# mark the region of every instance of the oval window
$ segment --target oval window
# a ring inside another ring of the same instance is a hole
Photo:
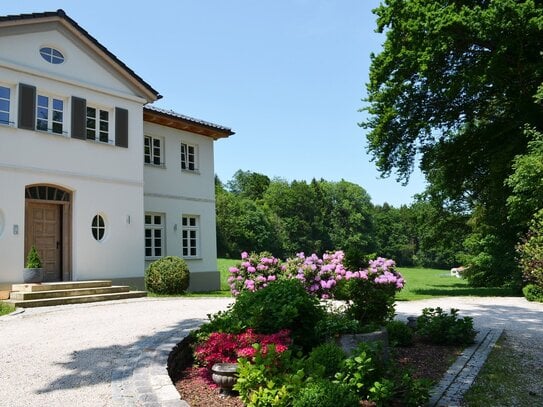
[[[105,232],[106,228],[104,218],[100,215],[95,215],[92,221],[91,228],[92,234],[95,240],[100,241],[102,241],[105,235]]]
[[[60,64],[65,61],[64,60],[64,56],[61,52],[56,49],[49,47],[42,47],[40,50],[40,54],[44,60],[50,63],[55,64]]]

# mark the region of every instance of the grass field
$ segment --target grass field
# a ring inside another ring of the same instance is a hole
[[[513,290],[501,288],[474,288],[469,286],[466,280],[461,279],[451,276],[449,270],[430,269],[418,268],[399,268],[406,281],[406,286],[397,296],[397,300],[402,301],[425,299],[438,297],[457,296],[515,296]],[[239,260],[226,259],[222,258],[218,260],[218,266],[221,276],[221,290],[228,291],[227,279],[229,275],[228,268],[239,263]]]

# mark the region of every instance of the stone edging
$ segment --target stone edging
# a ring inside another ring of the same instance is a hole
[[[131,407],[136,406],[163,407],[190,407],[187,403],[181,399],[168,373],[168,362],[170,355],[187,336],[185,330],[184,335],[156,335],[150,340],[144,341],[137,346],[131,348],[119,362],[122,368],[115,371],[112,375],[111,381],[113,402],[115,406]]]
[[[503,332],[503,328],[498,329],[484,329],[479,331],[475,339],[475,344],[465,349],[453,364],[447,371],[439,383],[431,392],[428,407],[455,406],[459,406],[464,394],[471,386],[493,347]]]

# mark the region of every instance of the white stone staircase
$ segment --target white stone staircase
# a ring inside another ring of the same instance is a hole
[[[111,280],[98,280],[94,281],[87,281],[59,282],[35,284],[13,284],[9,300],[4,301],[18,307],[23,308],[94,302],[144,297],[148,294],[144,291],[130,291],[129,286],[113,286]]]

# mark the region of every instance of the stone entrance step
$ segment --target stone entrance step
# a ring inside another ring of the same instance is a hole
[[[62,282],[35,284],[17,284],[13,285],[9,300],[5,301],[21,308],[49,306],[57,305],[94,302],[144,297],[148,294],[144,291],[130,291],[129,286],[113,286],[110,280],[100,280],[98,281]]]

